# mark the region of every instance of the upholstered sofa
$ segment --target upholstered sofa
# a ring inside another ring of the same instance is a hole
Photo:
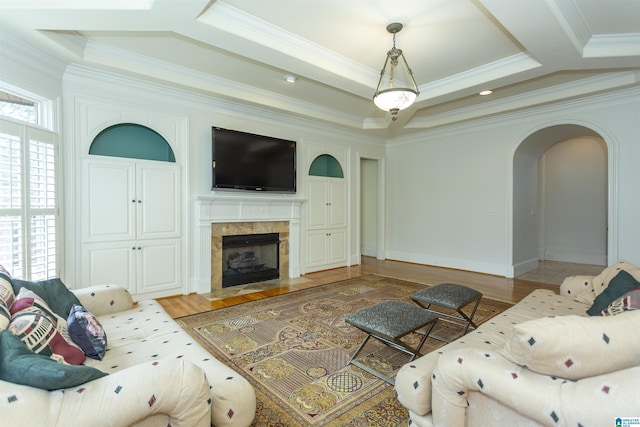
[[[628,263],[620,262],[607,268],[598,276],[574,276],[566,278],[560,287],[560,295],[548,290],[536,290],[509,309],[483,324],[479,328],[431,353],[404,365],[397,374],[395,385],[399,401],[408,409],[414,426],[478,426],[501,425],[536,426],[615,426],[617,418],[640,417],[640,309],[640,277],[640,269]]]
[[[68,293],[63,299],[75,298],[103,329],[106,345],[102,357],[86,357],[81,365],[74,366],[53,360],[58,354],[36,354],[11,331],[14,319],[23,312],[12,314],[7,306],[19,301],[16,280],[0,268],[0,424],[15,426],[76,426],[99,425],[122,426],[249,426],[254,418],[256,406],[255,393],[250,384],[234,370],[217,360],[180,327],[164,310],[160,304],[152,299],[134,304],[131,296],[123,287],[106,285],[67,291],[59,280],[48,280],[45,288],[35,288],[44,301],[49,300],[51,310],[60,305],[60,293]],[[35,298],[38,313],[44,303]],[[55,350],[66,357],[72,353]],[[16,288],[13,297],[9,290],[12,286]],[[65,338],[70,338],[71,324]]]

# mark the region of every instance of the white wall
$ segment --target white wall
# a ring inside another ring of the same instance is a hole
[[[514,155],[519,144],[536,131],[560,124],[573,124],[592,129],[606,141],[609,153],[610,187],[609,264],[623,258],[636,264],[640,264],[640,222],[636,219],[640,206],[640,168],[636,167],[640,155],[640,88],[503,115],[433,130],[417,136],[393,139],[388,145],[386,158],[388,195],[387,200],[387,258],[484,272],[511,277],[513,273],[512,234],[512,196]]]
[[[513,270],[512,214],[513,158],[519,144],[536,131],[560,124],[575,124],[592,129],[604,138],[609,152],[609,264],[621,258],[640,265],[640,222],[637,214],[640,210],[640,169],[637,164],[640,157],[640,89],[635,89],[434,129],[416,136],[393,138],[385,149],[383,139],[371,137],[368,133],[332,127],[272,111],[266,111],[124,77],[77,67],[73,73],[74,89],[101,100],[123,103],[128,106],[186,118],[188,124],[185,193],[187,207],[187,267],[190,277],[194,274],[193,199],[196,195],[210,194],[210,127],[219,126],[297,140],[301,150],[308,144],[333,144],[350,149],[348,175],[357,170],[361,158],[385,159],[386,227],[385,245],[388,258],[471,270],[509,276]],[[0,32],[3,59],[0,63],[0,79],[53,99],[63,93],[59,64],[47,56],[7,39]],[[357,242],[358,180],[349,175],[350,242]],[[70,270],[77,261],[73,235],[73,222],[67,222],[64,253]],[[65,165],[65,197],[73,207],[73,170]],[[350,263],[359,259],[356,243],[349,246]],[[299,192],[295,197],[304,198],[304,175],[299,173]],[[62,113],[66,121],[73,122],[73,108],[67,108]],[[63,147],[69,135],[61,135]]]
[[[184,154],[183,166],[186,170],[183,189],[185,209],[186,270],[190,284],[186,291],[194,291],[198,288],[197,267],[197,214],[194,210],[196,196],[219,194],[232,197],[240,194],[233,192],[211,192],[211,126],[217,126],[298,141],[298,164],[297,195],[251,194],[254,198],[271,197],[286,199],[306,199],[306,173],[303,160],[306,147],[310,144],[341,147],[365,157],[384,157],[384,140],[364,137],[359,133],[348,130],[335,128],[275,112],[257,109],[209,97],[205,97],[159,85],[79,67],[70,67],[65,75],[64,98],[68,132],[74,132],[74,110],[77,106],[77,99],[88,97],[107,103],[120,103],[124,111],[138,109],[157,116],[168,114],[186,118],[186,147],[180,147]],[[71,246],[77,239],[77,232],[68,226],[67,237],[69,254],[75,254],[68,258],[67,269],[70,275],[76,267],[77,250]],[[345,176],[349,181],[349,195],[358,195],[356,186],[358,181],[351,176],[351,171],[358,170],[355,163],[357,156],[349,156],[350,164],[346,165]],[[349,231],[351,241],[356,243],[358,218],[352,213],[349,218]],[[348,259],[350,264],[359,259],[358,245],[352,243],[349,247]],[[357,212],[358,198],[349,196],[349,213]],[[77,212],[75,197],[67,198],[68,212]],[[68,188],[75,192],[74,179],[69,179]],[[70,165],[72,171],[78,165]]]
[[[556,144],[549,148],[542,157],[543,173],[540,174],[543,203],[543,244],[540,250],[543,259],[548,260],[600,265],[606,265],[607,255],[606,249],[607,232],[607,151],[605,143],[598,137],[572,138]]]

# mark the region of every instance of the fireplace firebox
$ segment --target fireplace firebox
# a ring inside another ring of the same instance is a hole
[[[279,268],[279,248],[280,242],[279,233],[260,233],[262,234],[232,235],[222,237],[222,288],[280,278]]]

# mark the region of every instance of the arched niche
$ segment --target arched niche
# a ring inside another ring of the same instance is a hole
[[[155,131],[145,126],[131,123],[121,123],[109,127],[100,132],[93,140],[89,150],[89,154],[96,155],[140,159],[161,161],[174,163],[176,162],[174,153],[169,143],[159,134]]]
[[[334,157],[328,154],[323,154],[316,157],[311,164],[309,170],[309,176],[317,176],[337,178],[344,178],[343,170],[338,160]]]
[[[539,260],[551,260],[599,265],[606,265],[611,253],[611,241],[607,242],[615,218],[612,208],[609,180],[611,159],[611,147],[604,135],[584,125],[567,123],[550,125],[527,135],[514,150],[512,162],[512,195],[511,246],[514,277],[537,268]],[[565,145],[564,157],[571,160],[558,166],[558,161],[550,163],[548,153]],[[561,183],[548,181],[548,170],[556,170],[550,177],[558,179],[558,170],[567,177]],[[562,191],[570,191],[571,197],[557,197]],[[570,225],[560,227],[561,233],[554,232],[563,221]],[[550,253],[548,257],[549,236],[553,237]],[[566,243],[558,245],[558,239],[565,239]],[[580,159],[589,160],[583,165],[578,163]],[[555,199],[549,199],[550,194],[556,194]],[[590,177],[584,181],[585,172]],[[585,221],[595,222],[586,226]],[[578,182],[576,177],[581,177],[582,181]]]

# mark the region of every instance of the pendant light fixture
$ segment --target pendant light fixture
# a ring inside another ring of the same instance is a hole
[[[387,31],[393,35],[393,45],[392,49],[388,51],[376,90],[373,99],[376,106],[382,110],[390,112],[393,122],[397,119],[398,112],[411,106],[419,94],[419,91],[411,70],[401,49],[396,48],[396,34],[402,30],[403,26],[401,23],[392,23],[387,26]],[[414,87],[402,87],[402,84],[412,83]]]

